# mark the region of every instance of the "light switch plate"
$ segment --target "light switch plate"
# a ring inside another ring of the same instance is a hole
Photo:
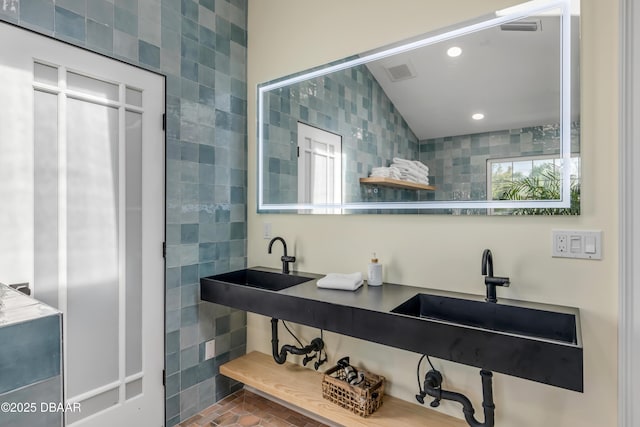
[[[587,259],[598,260],[602,259],[602,230],[552,230],[552,257]]]
[[[208,360],[214,357],[215,357],[215,339],[205,342],[205,355],[204,360]]]

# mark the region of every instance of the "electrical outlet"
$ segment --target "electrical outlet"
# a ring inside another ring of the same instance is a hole
[[[208,360],[214,357],[215,357],[215,340],[216,339],[205,342],[205,355],[204,360]]]
[[[272,224],[270,223],[263,223],[263,239],[271,239],[272,235]]]
[[[566,253],[568,249],[567,246],[567,235],[565,234],[556,234],[554,239],[555,243],[555,252],[560,253]]]
[[[591,259],[597,260],[602,259],[602,249],[601,244],[602,236],[602,232],[598,230],[552,230],[552,257]]]

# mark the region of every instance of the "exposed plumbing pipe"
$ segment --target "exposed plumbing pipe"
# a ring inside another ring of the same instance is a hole
[[[442,375],[436,370],[431,370],[425,375],[424,388],[424,392],[435,399],[430,406],[438,406],[440,399],[456,401],[462,405],[465,419],[470,427],[493,427],[495,422],[495,406],[493,401],[492,382],[492,372],[484,370],[479,371],[482,379],[484,419],[484,423],[480,423],[474,416],[474,409],[472,404],[468,398],[460,393],[442,390],[441,386],[442,382]]]
[[[287,352],[296,355],[306,355],[312,352],[318,352],[324,348],[324,341],[320,338],[314,338],[310,344],[301,348],[290,345],[283,345],[279,351],[278,349],[279,345],[278,334],[278,319],[272,317],[271,321],[272,331],[272,352],[274,360],[279,364],[284,364],[287,357]]]

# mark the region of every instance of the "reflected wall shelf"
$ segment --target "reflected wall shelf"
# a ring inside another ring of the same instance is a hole
[[[406,181],[383,177],[367,177],[365,178],[360,178],[360,183],[370,185],[376,185],[388,187],[404,189],[421,190],[428,190],[432,191],[436,190],[436,187],[428,185]]]

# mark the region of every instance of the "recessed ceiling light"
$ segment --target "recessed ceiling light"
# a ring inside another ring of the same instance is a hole
[[[463,50],[459,47],[455,46],[450,48],[447,50],[447,55],[451,57],[457,57],[461,55],[462,51]]]
[[[472,115],[472,119],[475,120],[481,120],[485,117],[483,113],[476,113]]]

